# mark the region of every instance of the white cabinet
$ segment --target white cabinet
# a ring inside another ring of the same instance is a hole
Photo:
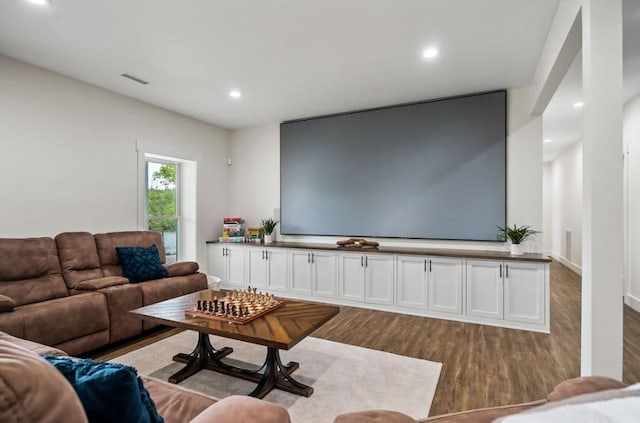
[[[546,267],[538,263],[511,261],[502,262],[479,260],[467,260],[467,315],[516,322],[538,324],[546,324]]]
[[[287,259],[286,250],[275,248],[254,248],[248,247],[249,273],[247,283],[249,286],[264,289],[270,292],[273,291],[285,292],[288,290],[287,265]]]
[[[503,319],[503,275],[505,272],[504,264],[501,262],[478,260],[467,260],[466,267],[466,271],[467,307],[466,311],[468,315],[496,319]]]
[[[463,310],[463,260],[456,258],[448,258],[438,257],[428,259],[428,306],[429,310],[434,311],[458,314],[462,314]]]
[[[427,289],[428,275],[427,270],[428,258],[417,256],[413,256],[397,255],[396,300],[396,306],[405,307],[423,310],[427,308]]]
[[[339,256],[339,298],[347,300],[363,302],[364,300],[364,256],[344,253]]]
[[[316,297],[331,298],[336,298],[337,277],[336,268],[337,255],[333,252],[301,250],[293,250],[289,252],[290,270],[289,274],[290,276],[291,292],[299,294],[312,295]]]
[[[394,256],[381,254],[362,254],[358,255],[345,253],[340,255],[340,283],[339,298],[344,299],[375,304],[379,304],[392,305],[394,299],[395,265]]]
[[[209,273],[214,276],[219,276],[222,280],[222,287],[227,288],[236,289],[245,287],[245,248],[240,246],[213,245],[209,247]]]
[[[547,279],[545,267],[537,263],[517,262],[505,263],[504,304],[504,319],[509,321],[539,324],[545,324],[546,320],[545,317],[549,312],[546,307],[548,295],[547,290]]]

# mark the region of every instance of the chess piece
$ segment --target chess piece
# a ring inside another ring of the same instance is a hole
[[[210,313],[213,312],[213,305],[211,301],[209,301],[208,304],[208,309]]]
[[[203,301],[199,300],[197,302],[197,310],[200,311],[202,310],[202,302]]]

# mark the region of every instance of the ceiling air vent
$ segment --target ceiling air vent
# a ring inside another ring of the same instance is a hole
[[[120,75],[135,82],[140,84],[145,85],[149,84],[149,82],[144,80],[140,78],[127,73],[124,73]]]

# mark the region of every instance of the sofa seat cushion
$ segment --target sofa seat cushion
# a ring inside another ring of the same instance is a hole
[[[3,295],[0,294],[0,313],[13,311],[16,306],[16,301],[11,298],[7,296]]]
[[[58,345],[70,340],[101,331],[109,329],[109,319],[106,301],[103,294],[92,292],[84,294],[71,296],[18,307],[14,312],[18,312],[22,315],[24,323],[24,334],[27,339],[47,345]]]
[[[235,422],[250,423],[290,423],[290,417],[287,410],[278,405],[252,397],[235,395],[227,397],[219,401],[196,417],[189,423],[202,423],[225,422],[230,421],[229,416],[233,416],[232,420]],[[392,420],[388,423],[393,423],[397,421]]]
[[[119,261],[122,268],[122,273],[124,277],[129,279],[130,282],[135,283],[164,278],[168,277],[168,272],[162,265],[157,246],[154,244],[148,247],[116,247]]]
[[[0,239],[0,294],[5,295],[13,299],[17,306],[68,296],[67,288],[62,277],[55,243],[52,238],[26,238],[24,239]]]
[[[81,404],[74,390],[66,380],[56,369],[35,353],[4,339],[0,339],[0,421],[4,423],[26,423],[31,422],[46,423],[69,422],[86,423],[87,419]]]
[[[188,422],[203,411],[216,402],[216,399],[194,391],[172,384],[159,380],[147,377],[142,377],[144,384],[155,404],[160,415],[164,417],[165,423],[181,423]],[[228,421],[229,415],[226,419],[221,421]],[[238,422],[241,420],[233,420]],[[216,420],[211,420],[212,423]]]
[[[199,266],[197,262],[189,261],[185,261],[168,264],[163,264],[166,269],[169,277],[186,276],[198,272]]]
[[[134,368],[120,364],[95,361],[89,359],[79,360],[66,357],[45,356],[45,359],[56,367],[74,388],[90,421],[95,422],[148,423],[163,423],[163,419],[159,415],[153,402]]]
[[[117,285],[101,289],[98,292],[104,295],[107,301],[110,319],[110,328],[109,343],[113,343],[139,334],[141,333],[143,324],[141,319],[132,315],[129,311],[143,306],[143,293],[140,284],[127,284],[121,285]]]
[[[85,280],[78,283],[75,287],[76,290],[85,291],[90,291],[97,290],[113,286],[126,284],[129,282],[127,278],[123,277],[115,276],[111,276],[107,277],[102,277],[94,279]]]

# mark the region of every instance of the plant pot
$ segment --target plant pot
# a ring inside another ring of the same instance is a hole
[[[271,244],[274,240],[273,234],[268,234],[270,235],[265,234],[264,237],[264,244]]]
[[[523,254],[521,244],[511,244],[510,249],[510,254],[513,255],[521,255]]]

